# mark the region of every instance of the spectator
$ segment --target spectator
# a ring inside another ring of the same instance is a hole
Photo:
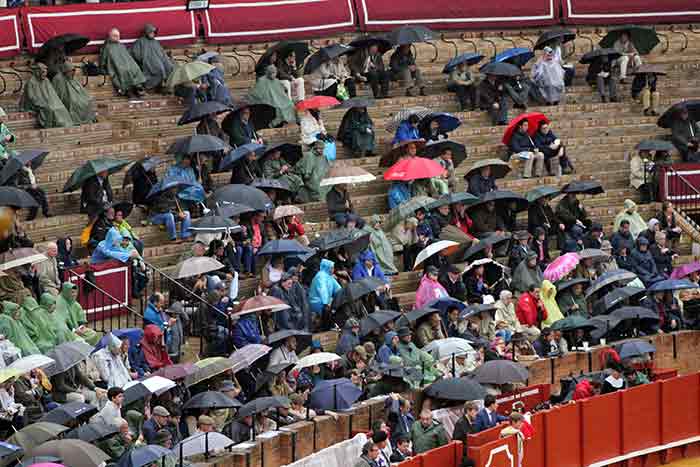
[[[72,119],[70,114],[60,99],[49,80],[47,67],[42,63],[37,62],[32,65],[32,77],[23,85],[23,92],[19,104],[19,110],[26,112],[32,112],[36,115],[38,127],[43,128],[71,127],[75,124]]]
[[[107,401],[102,409],[90,419],[90,423],[101,423],[108,426],[116,426],[117,419],[121,418],[121,412],[124,400],[124,390],[120,387],[110,387],[107,392]]]
[[[682,230],[676,223],[676,219],[673,204],[669,201],[662,203],[661,210],[656,217],[660,220],[660,229],[666,233],[666,237],[672,247],[677,243],[681,236]]]
[[[424,318],[423,321],[416,330],[416,344],[420,347],[424,347],[433,341],[446,338],[443,328],[442,320],[438,312],[433,312]]]
[[[294,280],[294,276],[290,271],[286,271],[282,276],[279,282],[272,287],[270,291],[270,295],[280,299],[290,306],[290,309],[278,311],[275,316],[278,329],[282,330],[286,329],[307,330],[309,327],[309,307],[305,291],[298,292],[297,288],[298,284]]]
[[[500,432],[500,437],[504,438],[515,434],[517,440],[518,466],[522,466],[522,462],[524,455],[524,436],[521,430],[525,421],[523,415],[517,412],[512,412],[508,419],[510,424]]]
[[[529,123],[527,119],[523,119],[519,123],[516,130],[512,135],[509,146],[510,153],[520,159],[524,160],[523,175],[524,178],[531,178],[534,172],[534,177],[541,177],[543,173],[544,161],[544,154],[536,147],[534,142],[528,133],[529,129]]]
[[[633,368],[624,368],[624,374],[626,386],[629,388],[651,383],[649,380],[642,372],[637,371]]]
[[[544,280],[541,286],[540,297],[544,307],[547,316],[542,323],[543,326],[548,326],[564,318],[555,299],[556,298],[557,290],[556,286],[548,280]]]
[[[411,458],[412,454],[411,447],[411,439],[406,435],[401,435],[397,440],[395,449],[393,449],[390,459],[392,464],[400,463]]]
[[[560,222],[566,227],[566,231],[570,231],[575,226],[586,228],[591,226],[591,222],[585,209],[582,205],[576,193],[566,193],[566,195],[561,199],[557,205],[555,213]]]
[[[322,259],[319,272],[313,278],[309,291],[309,302],[311,310],[314,314],[319,315],[330,312],[330,305],[336,293],[340,292],[341,286],[333,275],[334,271],[334,262],[327,259]]]
[[[487,238],[494,234],[499,234],[499,235],[505,231],[504,221],[502,216],[503,210],[496,210],[496,203],[493,201],[489,201],[480,206],[473,211],[472,217],[474,234],[477,238],[482,239]]]
[[[296,55],[293,51],[284,56],[279,56],[274,64],[277,68],[277,76],[284,88],[288,96],[292,101],[297,102],[305,99],[305,85],[303,77],[301,76],[303,64],[296,64]]]
[[[53,295],[58,295],[58,292],[61,286],[61,280],[58,256],[58,247],[56,243],[52,242],[48,242],[42,250],[47,259],[39,263],[37,263],[35,267],[41,293],[49,293]]]
[[[618,391],[619,390],[626,389],[626,381],[623,377],[623,369],[621,365],[617,364],[610,366],[609,370],[609,374],[604,380],[601,391],[602,394],[606,394]]]
[[[103,210],[106,205],[111,205],[113,198],[113,193],[111,185],[109,181],[109,171],[103,171],[92,177],[88,178],[83,184],[81,190],[81,199],[80,203],[81,213],[87,213],[90,218],[94,218]]]
[[[144,338],[142,342],[142,350],[146,361],[149,367],[155,371],[173,364],[168,354],[164,341],[163,329],[155,325],[151,324],[145,327],[144,332]]]
[[[34,355],[41,353],[39,349],[29,335],[27,330],[22,321],[24,311],[20,306],[15,303],[7,301],[2,301],[2,313],[0,313],[0,333],[20,350],[23,356]]]
[[[358,320],[354,318],[349,318],[345,323],[343,330],[339,338],[335,351],[339,355],[345,355],[360,344],[359,331],[360,333],[360,324]]]
[[[495,177],[492,176],[491,170],[491,166],[488,165],[481,168],[477,171],[474,171],[468,181],[468,192],[477,197],[479,197],[488,192],[497,190],[498,189],[495,182]]]
[[[602,103],[612,102],[618,102],[617,85],[617,79],[614,75],[611,62],[608,55],[602,55],[590,63],[587,72],[586,80],[591,86],[596,85]]]
[[[682,106],[674,116],[671,128],[672,130],[672,137],[671,141],[679,152],[684,162],[696,162],[700,161],[700,125],[690,117],[687,107]]]
[[[623,31],[612,47],[621,54],[621,57],[616,60],[615,64],[619,69],[619,76],[620,82],[624,84],[626,80],[628,67],[631,61],[632,72],[642,65],[642,60],[631,39],[629,31]]]
[[[467,289],[462,279],[462,271],[454,265],[451,264],[447,266],[446,270],[439,275],[439,282],[445,289],[449,296],[460,301],[465,301],[467,298]]]
[[[669,277],[673,269],[673,260],[678,257],[678,254],[671,250],[667,246],[667,241],[665,232],[661,231],[656,233],[655,242],[650,246],[649,250],[656,264],[657,270],[660,274]]]
[[[616,216],[614,225],[614,229],[617,230],[620,228],[620,224],[623,220],[627,220],[629,223],[629,230],[633,239],[636,239],[639,234],[647,228],[647,224],[638,212],[637,204],[627,198],[624,202],[624,208]]]
[[[421,96],[425,96],[425,85],[423,81],[421,71],[417,66],[410,45],[400,45],[391,56],[390,61],[390,65],[392,80],[399,81],[406,87],[406,96],[416,96],[415,88],[418,88]]]
[[[107,338],[107,346],[95,353],[92,357],[98,370],[100,379],[109,387],[122,387],[132,380],[131,376],[124,362],[124,358],[122,354],[122,341],[110,333]]]
[[[116,28],[112,28],[109,32],[108,36],[101,50],[99,59],[100,67],[111,78],[111,82],[119,94],[123,96],[139,98],[143,96],[143,87],[146,82],[146,78],[141,71],[138,65],[129,53],[124,45],[120,43],[120,31]]]
[[[574,401],[588,398],[593,397],[600,394],[602,386],[601,382],[595,379],[591,380],[587,379],[583,379],[578,383],[576,385],[573,394],[572,399]]]
[[[268,368],[273,367],[277,365],[289,363],[295,363],[298,361],[298,357],[296,353],[297,345],[297,341],[295,336],[290,336],[285,339],[283,343],[271,352],[269,361]]]
[[[131,49],[131,54],[134,59],[141,69],[145,78],[143,85],[145,89],[161,91],[173,70],[173,65],[171,61],[156,38],[158,31],[156,27],[152,24],[145,24],[143,34],[133,45]]]
[[[466,63],[459,63],[449,74],[447,85],[447,90],[456,94],[460,107],[460,111],[475,111],[477,104],[477,87],[474,80],[468,70]]]
[[[660,275],[656,267],[656,264],[649,250],[649,241],[643,237],[637,238],[636,247],[631,252],[630,257],[633,270],[644,284],[649,287],[654,283],[665,278]]]
[[[532,69],[531,75],[534,83],[543,97],[547,105],[557,105],[562,100],[565,88],[564,81],[564,70],[559,62],[554,59],[553,49],[546,45],[543,50],[544,54],[536,63]]]
[[[377,430],[372,433],[371,439],[375,446],[379,448],[379,455],[376,460],[376,464],[380,467],[389,467],[391,463],[390,458],[390,453],[388,456],[385,451],[388,445],[388,435],[386,431],[382,430]]]
[[[474,422],[474,428],[478,433],[494,427],[499,423],[509,420],[497,412],[498,404],[495,396],[488,394],[484,399],[484,406],[476,415]]]
[[[127,263],[132,258],[139,258],[138,250],[128,248],[130,244],[128,237],[124,237],[113,227],[109,229],[104,240],[100,241],[93,252],[90,260],[91,264],[97,264],[112,260],[118,261],[122,263]]]
[[[60,72],[53,77],[51,82],[59,98],[62,102],[69,113],[73,122],[78,125],[94,123],[96,119],[94,101],[81,84],[75,77],[76,73],[75,67],[71,62],[67,61],[62,64]]]
[[[342,101],[348,98],[352,98],[356,96],[356,90],[355,83],[344,63],[342,57],[337,57],[329,61],[322,63],[311,75],[311,84],[314,94],[335,97]]]
[[[653,72],[647,73],[637,72],[634,77],[631,88],[632,99],[639,99],[639,101],[642,105],[644,116],[658,116],[657,109],[660,103],[660,95],[657,89],[657,79],[659,75]]]
[[[559,308],[564,314],[566,316],[570,316],[576,314],[582,315],[583,317],[588,318],[590,314],[588,304],[584,295],[584,287],[582,283],[578,283],[563,291],[559,291],[556,298]]]
[[[366,48],[361,49],[355,52],[350,56],[349,63],[352,74],[356,81],[369,83],[375,100],[388,97],[390,75],[386,70],[382,55],[379,51],[379,46],[375,43]]]
[[[261,344],[262,340],[259,322],[259,317],[255,312],[241,317],[234,326],[232,338],[234,344],[237,348],[241,348],[249,344]]]
[[[547,312],[540,298],[540,290],[538,286],[531,285],[525,292],[520,295],[516,309],[516,315],[520,323],[525,326],[540,328],[542,322],[547,319]]]
[[[353,465],[353,467],[378,467],[379,465],[378,460],[381,452],[379,447],[371,440],[369,440],[363,445],[362,449],[362,453],[360,457]]]
[[[468,435],[477,433],[478,431],[476,425],[476,418],[479,411],[479,405],[474,401],[469,401],[464,403],[462,415],[457,421],[454,426],[454,430],[452,436],[452,440],[463,442],[463,453],[466,455],[468,444]]]
[[[375,150],[375,137],[374,124],[368,112],[366,107],[353,107],[347,111],[342,120],[338,130],[337,139],[343,143],[343,146],[350,149],[354,157],[367,157],[372,155]]]
[[[559,177],[563,174],[569,174],[573,172],[573,168],[566,154],[565,149],[560,139],[555,135],[546,121],[542,120],[539,124],[538,129],[534,136],[534,143],[537,148],[544,156],[544,164],[549,174],[554,176]]]
[[[434,266],[428,266],[425,270],[416,293],[416,297],[415,308],[421,308],[426,304],[431,301],[448,296],[447,292],[443,286],[438,281],[438,269]]]
[[[482,111],[487,111],[491,119],[493,125],[506,125],[508,118],[508,110],[505,90],[503,85],[495,75],[487,75],[485,79],[481,81],[477,93],[479,100],[479,106]]]
[[[353,212],[353,204],[349,193],[345,184],[336,184],[338,185],[333,185],[326,195],[326,202],[330,219],[334,219],[337,214],[348,214]]]
[[[5,124],[4,119],[7,118],[7,114],[1,106],[0,108],[0,160],[6,160],[9,155],[7,149],[8,145],[15,142],[15,138],[14,134],[10,131],[7,125]]]
[[[160,430],[166,429],[171,415],[169,411],[162,406],[158,405],[151,410],[151,418],[144,422],[142,429],[142,433],[144,440],[147,444],[155,444],[157,435]]]
[[[177,238],[177,221],[181,222],[181,230],[180,234],[181,242],[190,238],[191,234],[189,229],[191,224],[190,215],[189,211],[183,211],[180,207],[177,201],[177,189],[173,188],[159,194],[150,206],[151,218],[151,222],[156,225],[165,225],[169,237],[171,242],[179,242]]]
[[[320,201],[325,196],[326,188],[320,186],[321,181],[326,175],[330,167],[330,164],[325,155],[325,142],[317,138],[312,144],[308,151],[305,151],[301,160],[297,163],[296,168],[304,183],[297,196],[300,201],[305,203],[315,201]]]
[[[412,404],[410,400],[402,398],[399,394],[391,393],[389,398],[386,400],[389,410],[389,414],[388,418],[392,441],[395,445],[398,439],[403,436],[412,438],[411,433],[412,426],[415,424],[415,419],[411,412]]]
[[[296,123],[297,119],[293,103],[284,83],[289,81],[281,81],[278,77],[278,69],[273,65],[268,65],[265,70],[265,75],[258,78],[254,87],[249,94],[250,104],[258,104],[258,103],[270,105],[276,109],[276,114],[275,118],[270,124],[271,127],[276,127]]]
[[[519,264],[515,269],[513,273],[512,286],[516,291],[523,292],[527,291],[532,287],[540,287],[543,280],[543,275],[541,270],[537,265],[537,255],[535,252],[529,251],[526,259]]]
[[[127,354],[128,354],[129,367],[131,371],[135,373],[139,379],[143,378],[151,373],[152,371],[147,362],[143,351],[142,344],[144,333],[140,329],[137,338],[133,342],[129,342],[128,350]]]
[[[405,141],[416,140],[420,139],[418,127],[421,119],[415,114],[411,114],[408,119],[401,122],[397,129],[394,137],[392,141],[392,147],[396,147]]]
[[[448,436],[442,424],[438,421],[433,419],[432,413],[428,410],[423,410],[420,415],[420,419],[413,423],[411,430],[411,436],[414,454],[419,454],[444,445],[449,442]]]

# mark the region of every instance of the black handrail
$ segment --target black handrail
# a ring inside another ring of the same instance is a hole
[[[501,40],[510,42],[511,43],[513,48],[517,47],[517,46],[514,40],[509,37],[506,37],[504,31],[500,31],[499,36]]]
[[[7,84],[5,79],[2,75],[2,73],[0,70],[0,80],[2,84],[2,90],[0,90],[0,95],[5,93],[3,92],[5,92],[7,88]]]
[[[236,66],[236,70],[232,73],[232,77],[234,77],[241,73],[241,65],[240,61],[237,56],[232,55],[228,55],[223,53],[223,49],[219,46],[216,51],[218,54],[225,57],[230,58],[235,62]]]
[[[456,42],[445,38],[445,34],[443,33],[440,38],[442,42],[452,45],[454,49],[454,57],[457,57],[459,54],[459,50]]]
[[[0,70],[0,75],[2,74],[6,74],[14,76],[17,78],[18,86],[15,90],[12,91],[12,94],[18,94],[23,88],[23,79],[19,73],[15,71],[4,70]],[[4,78],[3,76],[3,80],[4,82]]]
[[[669,32],[673,34],[677,34],[682,36],[684,40],[683,46],[681,47],[680,51],[685,51],[688,47],[688,38],[687,34],[681,31],[676,30],[675,25],[672,25],[669,30]]]
[[[478,48],[476,44],[477,43],[473,41],[465,38],[465,33],[461,33],[460,38],[463,42],[468,43],[472,45],[474,49],[474,53],[478,53]]]
[[[497,54],[497,47],[496,43],[492,40],[487,38],[485,38],[483,33],[480,33],[479,38],[481,41],[489,43],[493,48],[493,57],[495,58]]]
[[[530,48],[534,49],[535,43],[534,41],[525,35],[524,31],[521,30],[519,35],[518,38],[529,43],[530,44]]]
[[[255,73],[255,68],[257,64],[257,61],[254,56],[252,56],[242,52],[240,52],[234,47],[232,50],[232,54],[237,57],[242,57],[251,60],[253,66],[252,68],[252,72],[250,73]]]

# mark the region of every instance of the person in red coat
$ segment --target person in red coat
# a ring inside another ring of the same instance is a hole
[[[601,390],[601,384],[598,380],[591,381],[587,379],[583,379],[583,380],[576,384],[572,398],[572,400],[579,400],[589,398],[594,396],[600,394]]]
[[[540,328],[541,322],[547,320],[547,312],[540,298],[540,289],[531,285],[528,291],[520,295],[516,309],[516,315],[520,323],[525,326]]]
[[[150,324],[144,328],[144,338],[141,345],[146,361],[151,369],[155,371],[166,366],[169,366],[173,364],[164,345],[163,332],[158,326]]]

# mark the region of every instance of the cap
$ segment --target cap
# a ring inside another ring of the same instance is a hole
[[[513,237],[516,240],[525,240],[529,239],[529,234],[526,230],[522,230],[514,232]]]
[[[450,273],[456,274],[460,274],[461,272],[459,268],[453,264],[449,264],[449,265],[447,268],[447,272]]]
[[[400,337],[410,336],[411,334],[411,330],[407,327],[402,327],[398,329],[397,334]]]
[[[169,411],[162,406],[156,406],[152,411],[152,415],[167,417],[171,416],[170,415]]]
[[[157,431],[154,438],[154,444],[162,445],[167,441],[172,440],[172,434],[169,430],[165,429],[160,429],[162,430]]]
[[[197,424],[201,426],[202,425],[215,425],[215,422],[213,418],[209,416],[205,415],[200,415],[197,420]]]

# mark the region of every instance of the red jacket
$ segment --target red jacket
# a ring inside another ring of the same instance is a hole
[[[572,399],[575,400],[579,400],[589,398],[594,395],[592,386],[589,380],[585,379],[580,382],[576,384]]]
[[[547,320],[547,312],[542,303],[529,292],[525,292],[519,298],[516,309],[516,315],[519,321],[522,325],[539,327],[541,321]],[[539,306],[539,316],[538,318],[538,308]]]
[[[305,235],[305,230],[303,224],[298,222],[295,217],[293,220],[287,223],[288,234],[288,238],[292,239],[298,237]]]

